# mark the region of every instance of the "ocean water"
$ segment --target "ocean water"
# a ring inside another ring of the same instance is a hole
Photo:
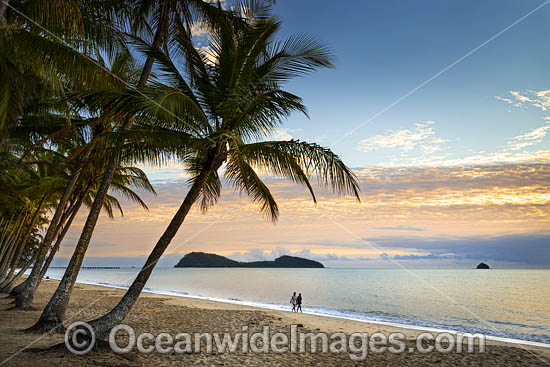
[[[550,344],[550,270],[521,270],[427,269],[253,269],[157,268],[153,273],[146,286],[146,290],[162,294],[210,299],[277,309],[289,309],[289,300],[293,291],[301,292],[304,300],[303,307],[304,312],[355,319],[474,333],[481,332],[492,336],[525,340]],[[137,268],[115,269],[82,269],[78,277],[78,282],[127,288],[137,273]],[[59,280],[65,269],[50,269],[46,275]]]

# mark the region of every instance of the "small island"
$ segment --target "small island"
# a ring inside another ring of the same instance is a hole
[[[477,265],[476,269],[490,269],[489,265],[486,264],[482,262],[478,265]]]
[[[209,268],[324,268],[324,265],[316,261],[303,258],[285,255],[277,258],[273,261],[265,261],[243,262],[235,261],[219,255],[201,252],[192,252],[186,255],[173,267],[178,268],[196,267]]]

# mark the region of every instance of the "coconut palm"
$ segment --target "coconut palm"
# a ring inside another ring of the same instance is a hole
[[[74,0],[55,0],[46,2],[35,0],[11,0],[6,13],[5,26],[0,26],[0,139],[5,138],[20,117],[37,105],[41,107],[41,102],[64,95],[66,88],[72,89],[87,86],[112,84],[116,82],[115,78],[105,75],[95,61],[94,52],[99,48],[113,54],[119,47],[123,47],[123,41],[120,31],[115,28],[113,18],[120,18],[121,10],[130,5],[120,1],[115,8],[112,1]],[[7,1],[2,1],[2,5],[6,6]]]
[[[105,315],[90,322],[98,338],[102,338],[128,314],[146,283],[153,269],[184,221],[192,206],[197,202],[205,210],[217,201],[221,191],[220,174],[224,175],[229,183],[258,203],[260,210],[267,218],[276,221],[279,215],[278,206],[268,187],[261,179],[262,172],[284,177],[307,187],[316,202],[311,178],[341,194],[352,194],[359,200],[358,184],[352,171],[331,151],[316,144],[297,141],[274,141],[266,140],[294,110],[306,114],[306,108],[299,97],[283,89],[284,83],[293,78],[332,65],[330,52],[325,46],[306,35],[294,36],[281,43],[275,39],[281,23],[269,14],[270,6],[249,2],[234,8],[233,17],[241,17],[248,26],[239,28],[229,21],[221,22],[212,28],[211,40],[207,49],[197,49],[188,37],[179,37],[171,44],[170,55],[157,47],[135,40],[145,53],[156,58],[164,75],[148,91],[150,97],[155,99],[154,103],[138,95],[91,91],[81,95],[90,105],[108,103],[114,112],[139,114],[138,124],[152,124],[152,128],[161,128],[178,132],[187,149],[179,156],[191,177],[189,190],[175,215],[158,241],[132,284],[115,308]]]
[[[0,263],[0,284],[3,286],[13,274],[21,256],[25,251],[31,238],[46,220],[45,214],[53,204],[60,186],[58,177],[62,170],[58,165],[59,157],[51,154],[41,154],[34,157],[33,161],[22,165],[17,165],[18,159],[14,154],[4,153],[4,160],[1,168],[2,174],[1,178],[4,194],[0,205],[4,210],[13,205],[20,214],[25,212],[29,215],[27,223],[23,223],[22,230],[19,237],[12,237],[11,248],[2,247],[2,251],[7,249],[7,253],[1,252],[5,255]]]
[[[21,287],[13,292],[16,296],[16,308],[26,308],[25,302],[32,303],[32,298],[37,287],[62,240],[82,202],[89,206],[95,201],[108,157],[112,154],[112,148],[105,144],[101,144],[102,139],[112,137],[107,130],[110,124],[104,120],[92,118],[93,122],[86,122],[80,126],[76,123],[73,129],[78,133],[68,135],[69,139],[65,142],[57,138],[56,143],[65,147],[72,144],[69,157],[64,157],[68,164],[78,170],[78,180],[75,180],[74,168],[65,173],[65,179],[58,189],[65,195],[68,181],[74,180],[74,185],[64,209],[58,208],[60,215],[57,224],[50,223],[46,236],[50,233],[49,241],[44,240],[39,249],[31,274]],[[146,208],[145,204],[138,194],[128,187],[133,186],[146,191],[154,192],[144,172],[133,166],[123,166],[119,164],[115,170],[111,189],[115,194],[123,196],[138,203]],[[122,212],[121,205],[114,196],[107,194],[105,200],[102,201],[102,207],[112,219],[115,208]],[[50,255],[43,266],[48,250]],[[36,281],[35,285],[31,287],[33,276]],[[128,138],[126,144],[131,144],[132,140]],[[77,153],[88,151],[88,154]],[[55,244],[51,247],[55,239]]]
[[[181,2],[176,0],[164,0],[157,2],[142,1],[138,7],[145,14],[149,15],[149,29],[153,29],[151,47],[167,49],[169,40],[175,37],[191,39],[191,26],[194,18],[190,15],[191,9],[195,12],[198,18],[212,25],[225,21],[240,26],[244,23],[239,18],[225,12],[219,7],[202,0],[189,0]],[[116,166],[124,153],[120,145],[110,157],[100,185],[66,272],[67,282],[62,281],[48,306],[44,311],[40,319],[29,331],[43,331],[59,326],[64,317],[65,310],[76,278],[89,244],[102,207],[113,178]],[[130,137],[136,131],[130,131],[139,111],[119,111],[109,104],[96,104],[96,108],[102,110],[108,116],[112,116],[112,120],[118,122],[118,135]],[[139,78],[135,86],[126,86],[128,91],[135,95],[142,97],[155,61],[154,55],[147,55]],[[29,291],[19,297],[19,307],[23,308],[30,307],[32,298]],[[116,94],[121,91],[111,91]],[[163,131],[158,131],[159,135]]]
[[[15,237],[11,244],[11,248],[5,253],[0,262],[0,289],[2,289],[4,284],[9,281],[15,271],[20,258],[27,246],[34,232],[41,226],[43,221],[41,217],[45,216],[45,208],[49,206],[46,199],[53,195],[40,191],[41,188],[35,184],[26,188],[21,194],[27,193],[25,198],[26,204],[24,208],[29,208],[20,212],[27,212],[27,223],[23,221],[21,229],[20,235]],[[32,189],[31,193],[27,192]]]
[[[5,26],[0,27],[0,69],[1,73],[0,92],[0,146],[20,127],[22,121],[30,118],[36,123],[30,125],[29,139],[32,143],[19,160],[23,162],[45,146],[58,143],[53,137],[70,127],[72,120],[68,106],[57,103],[58,120],[65,121],[55,133],[43,135],[42,124],[51,118],[52,104],[63,100],[66,90],[103,85],[116,87],[120,81],[111,74],[104,71],[95,59],[96,51],[100,48],[106,52],[115,52],[121,44],[120,31],[113,27],[113,18],[119,17],[118,12],[126,3],[121,3],[115,8],[112,1],[98,2],[86,0],[65,1],[61,0],[46,2],[33,0],[29,1],[13,0],[5,13]],[[77,165],[72,167],[64,190],[58,201],[49,225],[36,254],[31,274],[18,293],[17,305],[21,308],[30,308],[34,292],[40,281],[39,276],[43,261],[54,238],[61,219],[80,177],[82,166]],[[81,155],[86,158],[87,150]]]
[[[79,208],[82,203],[90,206],[94,199],[103,171],[105,150],[91,152],[91,157],[83,168],[81,175],[81,180],[79,180],[66,208],[63,212],[59,223],[53,230],[56,242],[53,248],[46,248],[43,242],[38,250],[47,253],[50,249],[50,255],[47,262],[43,265],[35,261],[41,279],[46,270]],[[64,190],[66,183],[70,178],[63,166],[63,161],[58,161],[66,159],[62,154],[51,154],[47,156],[43,153],[39,155],[33,155],[33,160],[43,168],[40,176],[33,174],[34,181],[24,182],[23,188],[18,190],[18,195],[28,201],[34,197],[37,202],[39,197],[41,205],[45,198],[53,199],[49,207],[56,204],[59,197]],[[112,193],[119,197],[123,197],[136,202],[146,209],[146,205],[136,192],[129,188],[132,186],[144,191],[155,192],[143,171],[135,167],[130,166],[126,167],[119,166],[116,171],[111,189]],[[116,197],[109,194],[103,204],[103,210],[113,219],[114,210],[118,210],[123,214],[121,205]],[[14,282],[15,278],[10,280],[6,279],[0,286],[8,290],[10,285]],[[24,250],[25,241],[19,248],[17,253],[21,254]],[[57,162],[47,158],[52,156],[58,157]],[[4,271],[3,262],[0,262],[0,269]],[[30,236],[30,226],[26,238]],[[6,276],[11,276],[14,269]],[[33,228],[36,220],[31,222]]]

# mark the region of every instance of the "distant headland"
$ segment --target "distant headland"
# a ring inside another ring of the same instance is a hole
[[[476,269],[490,269],[489,265],[486,264],[482,262],[478,265],[477,265]]]
[[[273,261],[265,261],[243,262],[235,261],[219,255],[201,252],[192,252],[185,255],[174,267],[177,268],[193,267],[216,268],[324,268],[324,265],[316,261],[303,258],[285,255],[277,258]]]

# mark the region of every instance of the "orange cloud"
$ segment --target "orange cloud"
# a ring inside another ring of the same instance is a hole
[[[398,233],[409,238],[427,238],[446,236],[490,236],[539,232],[550,228],[550,164],[522,164],[484,167],[380,168],[367,168],[357,171],[362,186],[362,205],[348,197],[336,197],[326,190],[318,189],[319,204],[314,206],[306,190],[273,177],[265,178],[281,208],[281,219],[276,226],[259,216],[257,205],[234,193],[230,187],[225,187],[219,204],[204,215],[195,208],[189,215],[170,247],[168,252],[180,254],[195,250],[216,252],[227,254],[258,248],[268,252],[278,246],[290,252],[309,250],[315,254],[335,254],[341,256],[376,256],[380,253],[356,238],[388,236]],[[158,197],[145,196],[150,212],[145,212],[134,205],[126,203],[125,216],[111,221],[102,216],[96,229],[88,252],[90,256],[146,256],[167,225],[183,199],[186,191],[185,180],[177,180],[157,185]],[[61,256],[70,256],[87,213],[82,210],[61,251]],[[392,256],[410,253],[402,249],[383,249]]]

